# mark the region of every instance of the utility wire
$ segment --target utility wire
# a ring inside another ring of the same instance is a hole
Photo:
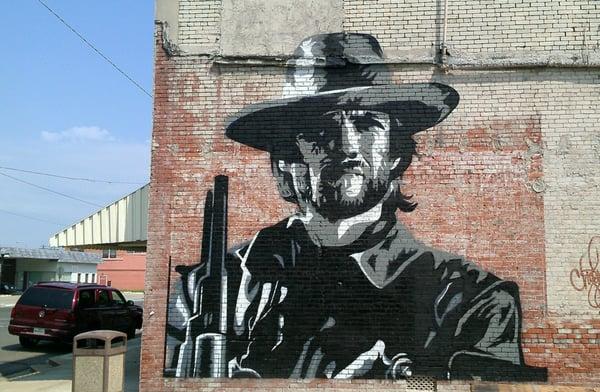
[[[12,215],[29,219],[52,224],[62,226],[66,226],[65,224],[49,221],[25,215],[16,213],[9,211],[1,209],[0,208],[0,212]]]
[[[115,181],[94,179],[77,177],[72,177],[59,175],[48,173],[27,170],[9,167],[0,166],[0,169],[8,170],[39,175],[47,176],[52,177],[71,180],[81,181],[85,181],[97,183],[119,184],[136,185],[146,184],[145,183],[137,182],[129,182]]]
[[[90,202],[59,192],[55,191],[51,189],[35,184],[20,179],[1,172],[0,171],[0,175],[4,176],[19,182],[50,192],[70,199],[82,202],[83,203],[102,208],[103,206]]]
[[[101,52],[81,34],[70,25],[58,14],[53,10],[42,0],[37,1],[43,6],[58,19],[69,29],[75,34],[86,44],[100,56],[132,83],[139,89],[152,99],[152,95],[131,77],[120,68],[110,59]]]

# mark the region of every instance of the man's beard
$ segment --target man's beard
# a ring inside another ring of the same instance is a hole
[[[316,183],[312,182],[318,189],[314,190],[312,184],[307,196],[317,211],[324,217],[331,221],[353,217],[369,210],[377,205],[384,198],[389,186],[388,175],[370,176],[370,167],[363,167],[364,171],[361,175],[357,172],[348,172],[336,165],[336,167],[323,168]]]

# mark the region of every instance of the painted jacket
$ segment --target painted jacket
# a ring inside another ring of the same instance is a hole
[[[231,282],[237,291],[234,306],[230,306],[230,330],[228,340],[230,377],[297,378],[399,378],[413,374],[423,374],[443,378],[477,378],[493,380],[544,380],[545,370],[524,365],[520,341],[521,312],[517,285],[486,272],[461,257],[427,247],[412,238],[400,223],[393,224],[379,237],[362,238],[350,246],[334,248],[319,248],[310,240],[301,222],[291,218],[257,233],[253,240],[233,253],[233,264],[241,264],[241,277]]]

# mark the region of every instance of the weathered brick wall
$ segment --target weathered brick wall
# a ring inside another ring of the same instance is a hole
[[[304,0],[295,12],[286,12],[286,3],[279,0],[247,0],[241,3],[230,0],[195,1],[191,0],[175,0],[171,3],[178,8],[179,36],[176,43],[190,54],[215,53],[233,55],[230,42],[238,38],[241,43],[246,38],[251,41],[234,47],[241,54],[255,54],[251,48],[260,47],[264,54],[286,55],[294,46],[287,36],[302,36],[301,30],[328,31],[337,24],[347,32],[362,32],[375,35],[390,57],[396,56],[416,62],[431,61],[444,38],[444,13],[446,10],[446,46],[450,54],[449,63],[478,65],[511,63],[536,65],[545,64],[582,65],[592,63],[598,65],[600,58],[598,43],[600,39],[600,6],[595,0],[509,0],[449,1],[445,10],[443,0],[426,2],[408,0],[333,0],[323,3],[312,0]],[[321,7],[322,13],[306,13],[306,8]],[[266,33],[277,31],[280,39],[270,39]]]
[[[447,39],[450,49],[469,52],[504,51],[550,51],[563,50],[572,52],[576,56],[580,56],[582,50],[597,49],[599,34],[597,27],[600,19],[600,7],[596,1],[568,0],[561,0],[549,2],[542,0],[489,0],[471,1],[448,1]],[[439,44],[443,33],[443,23],[444,1],[419,2],[417,7],[415,1],[407,0],[345,0],[344,5],[345,11],[344,28],[348,31],[367,32],[380,38],[382,46],[394,49],[413,48],[417,49]]]
[[[460,93],[461,103],[448,119],[432,129],[415,135],[417,154],[403,178],[403,191],[420,204],[414,212],[397,216],[418,239],[431,246],[468,257],[484,269],[518,284],[523,312],[522,344],[527,364],[549,368],[549,383],[599,385],[600,321],[594,281],[581,277],[596,275],[598,244],[591,239],[600,234],[600,170],[600,115],[595,106],[600,96],[600,71],[591,64],[597,53],[599,3],[591,1],[525,2],[449,2],[448,47],[471,53],[490,52],[483,62],[471,57],[469,66],[443,67],[402,63],[401,59],[390,65],[395,83],[438,81],[453,87]],[[229,246],[249,240],[259,229],[274,224],[295,211],[295,206],[280,199],[272,174],[268,154],[234,142],[223,135],[226,118],[248,105],[281,96],[285,70],[281,63],[251,64],[187,53],[171,56],[163,50],[161,30],[158,24],[155,69],[155,100],[148,250],[141,377],[141,390],[295,390],[403,390],[406,383],[381,381],[175,379],[163,377],[167,294],[178,278],[173,266],[199,262],[204,198],[215,174],[229,175]],[[344,29],[374,34],[388,53],[408,49],[426,50],[439,43],[442,1],[424,5],[413,1],[390,2],[344,1]],[[579,59],[572,61],[583,68],[511,67],[510,63],[535,63],[537,58],[523,57],[527,50],[553,51],[562,58],[576,52]],[[179,1],[180,43],[191,38],[182,38],[182,20],[186,20],[189,37],[208,33],[199,23],[205,14],[188,15],[183,9],[198,2]],[[438,381],[438,390],[468,390],[468,383]],[[494,53],[511,51],[510,61],[500,61],[487,68]],[[406,53],[422,60],[421,51]]]
[[[182,45],[188,45],[194,47],[200,47],[208,51],[217,50],[220,35],[221,17],[221,0],[204,0],[200,1],[186,0],[179,1],[179,40]]]

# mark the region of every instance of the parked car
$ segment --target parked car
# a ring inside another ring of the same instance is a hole
[[[142,322],[142,308],[131,301],[127,301],[120,291],[112,287],[95,284],[85,284],[62,282],[40,282],[26,290],[13,308],[8,329],[10,334],[18,335],[20,344],[24,347],[33,347],[41,340],[72,342],[73,337],[79,333],[92,330],[105,329],[117,330],[127,333],[128,338],[134,338],[136,328],[141,328]]]

